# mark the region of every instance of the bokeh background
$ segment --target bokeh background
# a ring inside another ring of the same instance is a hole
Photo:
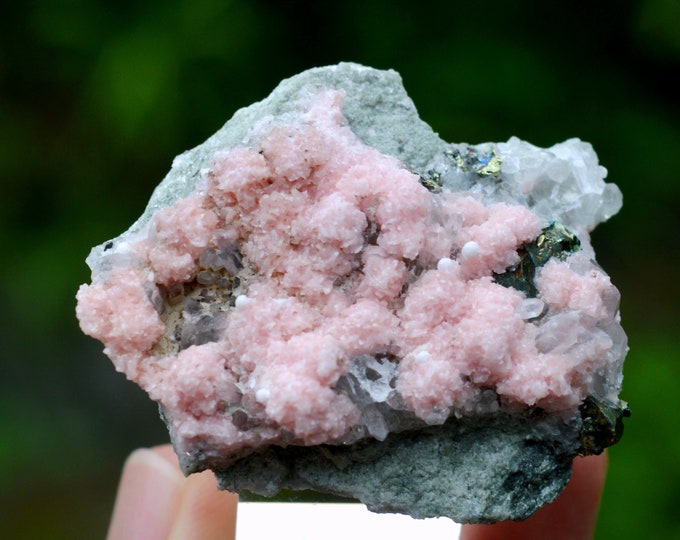
[[[513,134],[543,147],[576,136],[591,142],[624,195],[624,211],[593,233],[599,260],[623,293],[622,316],[631,341],[623,395],[633,410],[622,443],[610,450],[611,464],[596,539],[680,538],[680,367],[678,247],[680,243],[680,85],[680,2],[676,0],[410,1],[352,0],[333,2],[216,0],[36,0],[4,6],[0,22],[0,183],[0,536],[13,539],[103,539],[122,463],[132,449],[168,441],[154,405],[136,387],[114,371],[97,342],[80,334],[74,315],[74,291],[90,278],[84,259],[91,246],[118,235],[140,215],[151,192],[178,153],[202,142],[240,108],[265,97],[281,79],[308,68],[348,60],[399,71],[421,115],[444,139],[455,142],[504,141]]]

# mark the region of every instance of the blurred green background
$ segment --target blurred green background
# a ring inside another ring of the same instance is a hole
[[[5,539],[103,539],[124,457],[134,448],[168,441],[154,405],[136,387],[114,371],[98,343],[80,334],[74,315],[74,291],[90,278],[84,259],[91,247],[119,234],[140,215],[154,186],[163,178],[176,154],[205,140],[239,108],[265,97],[281,79],[310,67],[348,60],[399,71],[421,114],[444,139],[455,142],[504,141],[513,134],[543,147],[576,136],[591,142],[625,196],[623,212],[595,231],[593,237],[599,260],[621,290],[623,319],[631,341],[623,395],[633,410],[622,443],[610,450],[611,467],[596,535],[598,539],[680,538],[680,406],[678,247],[680,243],[680,85],[680,1],[674,0],[399,2],[356,0],[335,3],[195,0],[37,0],[5,6],[0,21],[0,265],[2,309],[0,315],[0,529]]]

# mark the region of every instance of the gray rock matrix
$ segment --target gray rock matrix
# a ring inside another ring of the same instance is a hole
[[[563,445],[549,436],[542,435],[525,419],[499,414],[460,421],[449,421],[443,425],[390,435],[384,442],[368,439],[350,446],[272,447],[262,452],[243,458],[225,470],[215,470],[221,488],[231,491],[247,491],[272,496],[283,488],[298,490],[308,489],[358,499],[374,512],[408,514],[415,518],[448,517],[459,523],[491,523],[508,519],[521,520],[529,517],[543,505],[555,499],[567,484],[571,473],[571,455],[557,449]]]
[[[509,519],[519,520],[527,518],[543,505],[553,500],[565,488],[571,473],[571,461],[578,445],[579,418],[570,422],[497,412],[462,419],[450,418],[443,426],[409,429],[391,434],[382,442],[367,438],[353,444],[325,445],[314,447],[269,447],[234,461],[221,458],[205,444],[198,442],[193,452],[179,456],[185,473],[211,468],[215,471],[221,488],[237,492],[247,491],[272,497],[282,489],[308,489],[358,499],[374,512],[400,512],[419,518],[447,516],[460,523],[488,523]],[[144,214],[127,232],[134,235],[158,209],[168,206],[192,192],[201,170],[216,151],[247,142],[254,126],[264,122],[269,126],[286,123],[299,114],[301,97],[327,88],[344,89],[346,93],[344,113],[353,131],[368,145],[405,163],[417,174],[426,176],[430,166],[447,146],[419,116],[396,71],[381,71],[350,63],[313,69],[282,82],[267,99],[238,111],[228,123],[202,145],[179,156],[165,180],[156,190]],[[103,246],[94,249],[91,260],[99,259]]]

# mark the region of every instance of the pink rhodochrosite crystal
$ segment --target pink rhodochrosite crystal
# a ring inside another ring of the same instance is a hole
[[[353,444],[363,440],[383,441],[390,435],[462,419],[504,414],[557,418],[571,434],[570,453],[598,451],[584,446],[585,418],[578,410],[587,398],[617,405],[625,343],[618,321],[618,293],[593,259],[586,233],[594,224],[567,218],[572,207],[553,217],[538,205],[525,202],[542,178],[521,178],[512,190],[494,197],[490,193],[503,178],[503,153],[508,154],[508,176],[517,175],[522,152],[511,153],[514,139],[486,154],[471,147],[435,149],[427,170],[371,146],[354,131],[342,109],[350,90],[325,85],[303,86],[289,112],[260,115],[232,144],[212,144],[193,167],[193,187],[157,205],[128,234],[101,247],[90,259],[94,281],[78,290],[77,314],[84,332],[102,341],[113,364],[159,403],[186,472],[207,467],[223,470],[260,449]],[[456,176],[477,179],[479,187],[456,188]],[[604,213],[606,194],[590,214]],[[567,176],[566,164],[550,181]],[[570,225],[561,234],[554,222]]]

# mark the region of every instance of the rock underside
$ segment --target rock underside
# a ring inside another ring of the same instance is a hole
[[[167,178],[157,187],[143,216],[122,236],[94,248],[88,260],[93,282],[79,289],[77,313],[84,331],[102,341],[115,366],[157,401],[185,473],[214,469],[221,488],[273,496],[282,489],[309,489],[359,499],[375,512],[404,512],[418,518],[446,516],[463,523],[525,518],[558,495],[568,481],[574,456],[598,453],[619,440],[627,407],[618,399],[627,340],[620,324],[618,291],[595,262],[589,232],[620,209],[621,196],[589,145],[575,138],[543,150],[514,137],[505,143],[447,144],[420,120],[396,73],[350,64],[314,69],[282,82],[268,98],[236,113],[226,125],[202,145],[177,157]]]

